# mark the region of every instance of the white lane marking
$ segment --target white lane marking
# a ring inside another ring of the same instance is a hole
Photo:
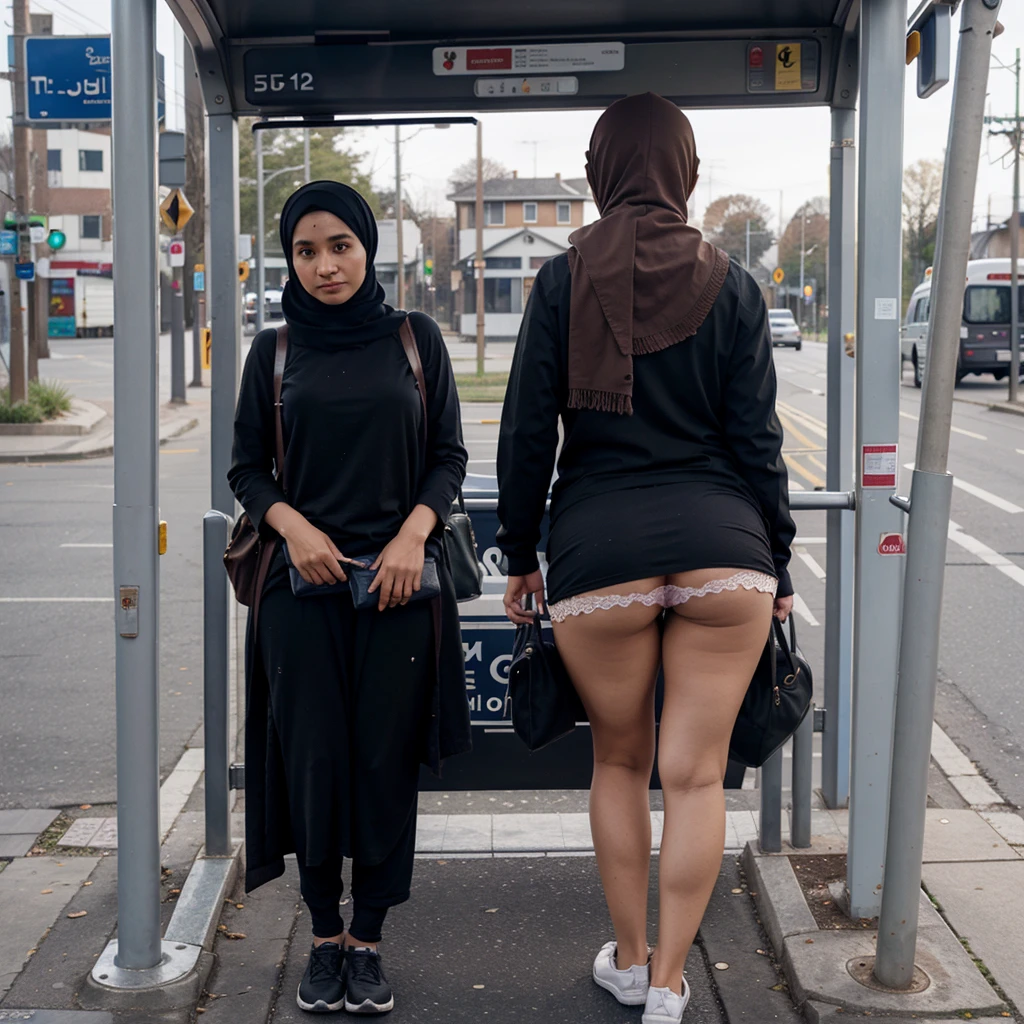
[[[988,440],[987,436],[955,426],[950,426],[951,431],[961,435],[984,441]],[[919,423],[919,417],[901,410],[899,416]]]
[[[802,552],[798,551],[798,556],[810,569],[819,580],[826,580],[826,575],[825,570],[814,557],[814,556],[807,552]]]
[[[25,603],[110,603],[114,602],[114,597],[0,597],[0,603],[10,604]]]
[[[113,546],[112,542],[107,542],[105,543],[64,543],[59,546],[62,548],[74,549],[103,548],[112,548]]]
[[[1024,587],[1024,569],[1009,560],[975,538],[964,533],[959,525],[950,520],[948,530],[948,538],[986,563],[996,568],[1005,575]]]
[[[1010,514],[1017,514],[1024,512],[1023,508],[984,489],[969,483],[954,475],[953,482],[954,487],[972,495]],[[916,467],[914,462],[904,464],[906,469],[912,470]]]
[[[1024,449],[1019,449],[1019,448],[1015,451],[1019,454],[1024,455]]]
[[[804,537],[798,534],[797,533],[796,543],[803,545],[821,545],[827,543],[827,537]]]
[[[799,594],[794,594],[794,612],[799,615],[811,626],[819,626],[820,624],[803,599]]]
[[[782,401],[776,401],[776,407],[800,425],[823,438],[827,439],[827,426],[824,422],[805,412]]]

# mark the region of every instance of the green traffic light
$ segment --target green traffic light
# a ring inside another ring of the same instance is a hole
[[[57,251],[61,249],[66,245],[67,237],[63,231],[56,229],[52,229],[47,238],[47,244],[52,251]]]

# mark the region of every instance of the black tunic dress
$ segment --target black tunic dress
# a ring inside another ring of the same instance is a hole
[[[568,408],[568,332],[571,278],[566,255],[551,259],[538,273],[520,331],[501,423],[497,468],[500,490],[498,543],[507,556],[510,574],[525,575],[538,568],[537,543],[558,444],[559,416],[565,434],[551,495],[551,528],[548,547],[547,597],[551,603],[607,586],[699,568],[746,568],[778,577],[780,597],[793,593],[787,569],[795,527],[788,508],[788,477],[781,451],[783,436],[775,411],[776,384],[766,306],[751,275],[734,263],[708,317],[694,336],[659,352],[634,357],[633,416]]]
[[[279,550],[263,591],[257,637],[247,634],[246,799],[247,891],[283,873],[283,855],[295,851],[310,866],[342,853],[371,865],[385,858],[415,811],[417,764],[426,763],[438,772],[442,758],[470,749],[470,730],[458,609],[449,573],[442,567],[442,634],[438,664],[429,603],[356,613],[347,594],[297,600],[291,593],[283,558]],[[287,497],[273,475],[274,423],[272,403],[275,331],[258,334],[245,365],[238,403],[230,485],[260,532],[274,537],[263,518],[274,502],[287,501],[350,557],[379,551],[394,538],[416,504],[428,505],[444,524],[465,473],[467,454],[462,442],[458,399],[447,350],[436,324],[423,314],[410,314],[427,385],[429,451],[422,453],[423,412],[414,377],[397,335],[326,350],[290,339],[282,392]],[[267,669],[273,663],[275,678],[268,682]]]

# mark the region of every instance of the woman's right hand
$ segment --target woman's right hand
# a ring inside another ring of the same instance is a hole
[[[296,510],[282,503],[276,503],[266,514],[267,523],[279,533],[288,545],[288,553],[294,566],[306,582],[315,585],[332,585],[336,582],[347,582],[347,577],[340,563],[354,563],[343,555],[327,535],[315,527]]]
[[[545,609],[544,578],[539,569],[526,576],[508,576],[506,593],[503,601],[507,617],[515,624],[530,624],[534,619],[536,612],[524,610],[522,602],[528,594],[534,597],[537,611],[543,613]]]

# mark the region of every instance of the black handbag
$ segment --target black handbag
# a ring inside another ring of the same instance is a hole
[[[482,594],[484,570],[477,553],[477,545],[471,519],[466,510],[461,488],[460,488],[458,500],[453,506],[444,534],[444,543],[454,583],[457,601],[462,602],[478,599]]]
[[[443,532],[443,541],[446,551],[446,559],[452,574],[457,600],[461,602],[475,600],[482,595],[483,568],[478,559],[476,542],[470,518],[466,511],[462,492],[460,487],[457,504],[453,504],[451,514]],[[429,419],[426,401],[426,384],[415,336],[407,318],[401,325],[399,335],[410,367],[416,380],[423,410],[424,421],[424,450],[427,446],[427,426]]]
[[[518,625],[514,640],[512,661],[510,665],[504,718],[511,716],[514,730],[530,751],[539,750],[573,731],[578,721],[586,721],[586,713],[553,641],[544,638],[540,614],[536,614],[529,625]]]
[[[732,734],[729,751],[730,759],[752,768],[761,767],[794,733],[811,707],[813,682],[810,666],[798,648],[794,617],[790,614],[790,642],[788,642],[781,622],[773,617],[771,635],[743,700]]]

